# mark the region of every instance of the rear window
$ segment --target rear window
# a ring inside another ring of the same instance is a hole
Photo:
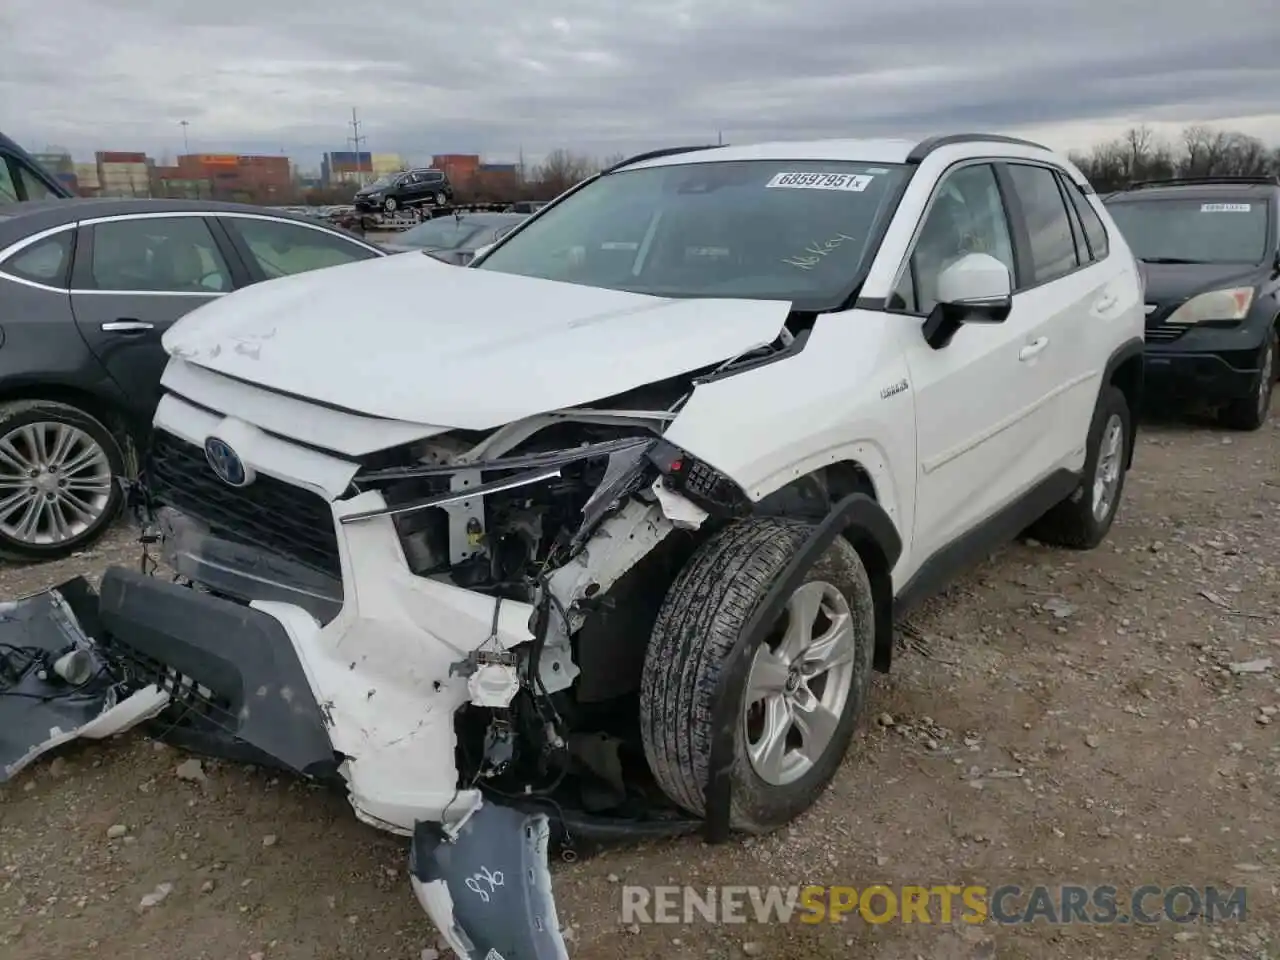
[[[62,288],[67,286],[72,249],[73,231],[67,228],[29,246],[9,257],[0,267],[0,271],[25,280]]]
[[[1151,262],[1236,263],[1257,263],[1265,259],[1268,249],[1268,203],[1257,198],[1222,198],[1114,200],[1107,204],[1109,212],[1136,257]]]
[[[601,177],[549,208],[490,253],[477,268],[661,296],[751,298],[791,301],[800,309],[829,309],[840,303],[865,272],[880,225],[892,212],[904,174],[903,166],[834,161],[749,161],[691,163],[626,170]]]

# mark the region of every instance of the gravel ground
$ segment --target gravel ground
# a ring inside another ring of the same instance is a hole
[[[881,959],[1276,957],[1280,952],[1280,822],[1276,817],[1280,775],[1280,539],[1280,420],[1253,434],[1226,434],[1204,426],[1148,426],[1142,438],[1118,522],[1104,547],[1083,555],[1020,542],[1000,552],[903,625],[904,651],[890,677],[878,677],[869,714],[834,784],[814,810],[779,835],[709,848],[694,840],[620,850],[553,869],[562,923],[570,924],[574,958],[868,957]],[[184,756],[138,735],[70,748],[0,790],[0,957],[39,960],[145,956],[183,958],[427,958],[441,945],[407,886],[403,843],[357,824],[343,798],[253,769],[206,761],[195,780]],[[1010,927],[927,924],[709,925],[622,927],[621,884],[983,884],[1247,885],[1245,923]],[[0,567],[0,596],[12,598],[112,562],[136,562],[136,550],[123,529],[89,554],[44,567]],[[1230,665],[1271,657],[1276,667],[1237,674]]]

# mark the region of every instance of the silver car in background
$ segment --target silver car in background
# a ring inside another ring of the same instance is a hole
[[[465,266],[473,259],[477,250],[495,242],[526,219],[529,214],[517,213],[478,213],[464,213],[431,219],[407,230],[393,241],[380,244],[384,249],[393,253],[420,251],[449,264]]]

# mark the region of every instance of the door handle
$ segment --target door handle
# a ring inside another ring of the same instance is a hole
[[[1048,346],[1050,341],[1048,337],[1040,337],[1025,345],[1019,352],[1018,357],[1020,361],[1026,361],[1032,359],[1044,350]]]
[[[1107,295],[1100,299],[1094,303],[1094,310],[1097,312],[1104,312],[1109,310],[1116,305],[1118,298],[1113,295]]]
[[[115,321],[102,323],[100,329],[104,332],[131,333],[140,333],[154,329],[153,323],[129,319],[122,319]]]

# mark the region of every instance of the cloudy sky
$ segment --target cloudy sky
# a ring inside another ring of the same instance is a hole
[[[346,148],[352,106],[359,107],[366,149],[420,159],[434,152],[478,152],[495,161],[536,158],[559,145],[598,156],[674,143],[754,140],[830,136],[902,135],[980,129],[1035,136],[1063,149],[1089,145],[1142,121],[1163,132],[1193,121],[1222,124],[1280,144],[1280,22],[1274,0],[1074,0],[796,0],[430,0],[0,0],[0,129],[34,150],[58,143],[85,157],[97,149],[144,149],[158,158],[183,152],[182,120],[187,120],[191,151],[288,152],[304,167],[317,166],[322,150]]]

